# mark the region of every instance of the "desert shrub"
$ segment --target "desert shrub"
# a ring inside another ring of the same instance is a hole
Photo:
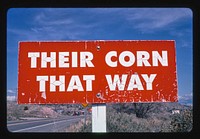
[[[123,112],[129,114],[136,114],[136,117],[141,118],[147,118],[152,111],[153,110],[155,110],[155,105],[152,103],[118,103],[120,104],[115,104],[111,106],[118,112]]]
[[[115,109],[116,108],[108,107],[107,110],[106,120],[107,128],[107,132],[183,132],[187,132],[191,130],[192,128],[192,112],[188,110],[185,110],[179,114],[172,115],[166,114],[161,115],[161,119],[159,115],[153,115],[147,118],[138,118],[135,113],[134,115],[133,113],[129,114],[125,112],[120,112]],[[75,126],[77,130],[75,131],[78,132],[91,132],[92,130],[92,123],[90,118],[87,122],[86,126],[85,127],[83,121]],[[164,118],[166,116],[169,118]]]
[[[118,112],[121,112],[130,113],[128,114],[133,113],[133,110],[131,106],[133,105],[130,103],[117,103],[119,104],[115,104],[111,105],[113,109],[114,109]]]
[[[171,121],[170,126],[170,131],[173,132],[188,132],[192,130],[193,124],[193,118],[192,111],[190,110],[185,110],[179,114],[174,114]]]
[[[77,131],[82,132],[92,132],[92,122],[91,121],[87,121],[85,126],[83,122],[82,124],[81,128]]]
[[[119,113],[113,112],[115,113],[110,113],[107,117],[107,131],[110,132],[127,132],[125,131],[129,132],[127,131],[131,132],[132,128],[132,125],[131,127],[128,123],[132,122],[131,121],[130,115],[129,117],[126,113],[121,114],[123,113]]]
[[[151,127],[147,126],[147,120],[145,119],[140,119],[135,116],[135,114],[129,114],[122,112],[117,112],[113,109],[111,109],[107,111],[107,132],[149,132],[151,131]]]
[[[147,117],[149,112],[151,112],[151,111],[154,107],[153,103],[133,103],[134,107],[134,112],[135,110],[136,117],[141,118],[146,118]]]
[[[86,123],[85,125],[85,121],[86,120],[82,119],[78,122],[69,126],[66,130],[66,132],[92,132],[92,123],[91,118],[87,118]]]
[[[24,110],[28,110],[28,106],[24,106]]]

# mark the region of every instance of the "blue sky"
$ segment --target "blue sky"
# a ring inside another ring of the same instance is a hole
[[[10,8],[7,13],[7,94],[10,96],[16,93],[18,73],[18,42],[21,41],[68,40],[175,40],[176,42],[177,65],[178,79],[178,90],[179,98],[183,100],[185,96],[192,99],[193,89],[193,50],[192,33],[193,35],[192,22],[193,18],[192,11],[187,8]]]

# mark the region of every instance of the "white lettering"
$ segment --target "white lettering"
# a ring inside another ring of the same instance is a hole
[[[117,61],[114,62],[110,59],[114,56],[117,57],[117,52],[115,51],[111,51],[107,53],[105,57],[105,60],[108,66],[113,67],[117,67]]]
[[[31,58],[31,68],[36,68],[37,66],[37,58],[40,57],[40,53],[38,52],[28,52],[28,57]]]
[[[50,92],[55,92],[56,90],[56,86],[59,86],[59,91],[62,92],[60,91],[65,91],[65,76],[61,75],[60,77],[59,75],[59,80],[56,80],[56,76],[50,76]]]
[[[46,91],[46,87],[45,82],[48,81],[48,76],[36,76],[36,80],[39,81],[39,91],[42,92]]]
[[[118,60],[120,64],[125,67],[131,67],[135,62],[135,58],[137,61],[136,63],[138,67],[144,66],[151,66],[150,62],[149,64],[150,54],[146,51],[136,51],[136,59],[135,56],[131,51],[124,51],[119,54],[119,57],[117,57],[117,51],[111,51],[107,53],[105,57],[106,64],[111,67],[117,67],[118,65]],[[159,51],[152,51],[152,66],[158,66],[158,61],[160,62],[162,66],[168,66],[168,58],[167,51],[162,51],[162,56],[157,52]],[[113,62],[112,57],[116,57],[118,59],[114,61]]]
[[[150,57],[148,52],[144,51],[137,51],[137,66],[143,66],[143,64],[146,66],[151,66],[149,62],[148,61],[148,60]]]
[[[140,80],[139,76],[137,74],[133,74],[131,77],[130,82],[129,80],[129,84],[127,90],[134,90],[132,89],[137,88],[139,90],[144,90],[144,89]]]
[[[69,56],[69,52],[59,52],[59,67],[62,67],[60,68],[65,67],[69,67],[69,63],[67,63],[65,62],[69,62],[69,58],[66,56]]]
[[[72,90],[77,89],[79,91],[84,91],[79,77],[78,75],[73,75],[70,80],[67,91],[74,91]]]
[[[111,75],[105,75],[106,77],[107,82],[111,91],[112,91],[116,90],[116,86],[118,86],[118,90],[121,90],[119,91],[124,90],[126,82],[127,76],[128,75],[123,74],[121,78],[121,83],[120,80],[119,75],[114,75],[114,79],[112,82]]]
[[[80,52],[80,61],[81,59],[80,63],[80,67],[86,67],[86,65],[89,67],[94,67],[93,63],[91,61],[93,58],[93,54],[90,52]]]
[[[47,52],[41,52],[41,66],[42,68],[46,68],[47,66],[47,62],[50,62],[50,67],[52,68],[56,67],[56,52],[50,52],[50,57],[47,57]]]
[[[168,58],[167,51],[162,51],[162,58],[160,55],[158,52],[159,51],[154,51],[152,52],[153,60],[153,66],[158,66],[158,62],[159,60],[163,67],[164,66],[168,66]]]
[[[126,80],[129,79],[128,76],[128,74],[122,74],[121,78],[117,73],[116,75],[115,73],[113,81],[111,75],[105,75],[107,82],[108,85],[110,90],[112,91],[116,91],[116,86],[119,88],[117,89],[121,91],[126,90],[134,90],[132,89],[144,90],[143,84],[146,83],[146,90],[151,90],[153,89],[152,84],[157,74],[150,74],[150,76],[149,76],[146,74],[140,74],[142,75],[140,76],[137,74],[132,74],[130,78],[129,82],[127,86],[129,87],[125,88],[126,86]],[[142,83],[140,78],[141,78],[141,76],[142,76],[144,80],[142,85]]]
[[[78,61],[77,63],[78,59],[77,56],[77,52],[72,52],[72,67],[78,67]]]
[[[86,91],[92,91],[92,80],[95,80],[95,76],[93,75],[83,75],[83,80],[87,81],[86,82]]]
[[[129,51],[123,51],[119,56],[119,60],[120,64],[124,66],[125,67],[129,67],[133,65],[135,61],[135,57],[134,54]],[[127,61],[125,61],[125,57],[128,57],[130,59]]]
[[[141,75],[146,82],[146,90],[152,90],[152,83],[154,80],[157,74],[150,74],[150,76],[149,78],[147,74],[143,74]]]

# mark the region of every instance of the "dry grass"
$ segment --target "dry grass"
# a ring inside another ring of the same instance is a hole
[[[191,111],[187,111],[187,113],[182,113],[178,115],[172,115],[168,113],[153,114],[147,118],[139,118],[133,113],[118,112],[114,109],[112,107],[108,107],[107,110],[107,132],[125,132],[129,133],[134,132],[148,132],[152,133],[165,132],[188,132],[191,130],[192,124],[192,113]],[[87,119],[86,125],[84,128],[84,120],[83,120],[76,124],[71,126],[67,129],[67,132],[92,132],[92,126],[91,119]],[[179,127],[176,127],[178,123]]]
[[[83,119],[82,119],[77,123],[72,125],[66,129],[66,132],[91,132],[92,131],[91,128],[91,118],[87,118],[86,121],[86,126],[85,124],[85,120]]]
[[[192,108],[180,106],[176,104],[172,104],[175,106],[168,106],[168,104],[163,105],[155,104],[155,108],[152,112],[148,113],[148,117],[144,118],[138,118],[131,107],[127,103],[126,107],[124,106],[123,108],[119,107],[107,106],[107,132],[189,132],[192,128],[193,124],[192,117],[193,117]],[[13,102],[11,103],[7,103],[7,116],[8,120],[18,120],[22,117],[49,117],[54,118],[59,116],[59,114],[55,112],[55,106],[47,105],[18,105]],[[91,117],[88,117],[86,121],[86,125],[83,124],[85,123],[84,119],[72,125],[65,130],[65,132],[92,132],[92,126]],[[174,108],[181,109],[181,113],[177,115],[172,115],[170,110]],[[63,108],[67,111],[75,109],[79,109],[79,107],[74,107],[62,106],[59,108]],[[28,109],[24,110],[26,106]]]

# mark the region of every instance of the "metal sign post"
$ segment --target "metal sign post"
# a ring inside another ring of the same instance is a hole
[[[86,129],[86,108],[84,108],[84,126]]]
[[[87,111],[86,108],[88,105],[88,103],[82,103],[82,105],[84,109],[84,128],[86,128],[86,120],[87,114],[86,116],[87,112],[86,114]]]
[[[96,104],[92,104],[92,132],[106,132],[106,104],[104,103],[102,104],[98,103]]]

